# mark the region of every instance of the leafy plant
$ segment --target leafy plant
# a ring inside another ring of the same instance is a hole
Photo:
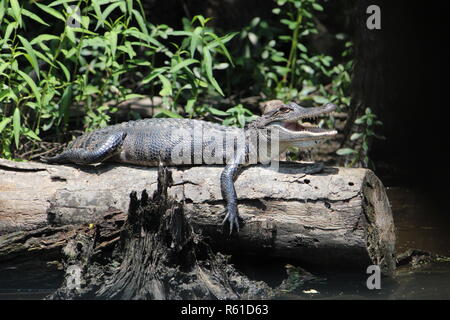
[[[221,37],[216,34],[206,25],[209,20],[200,15],[196,15],[191,21],[183,18],[184,30],[180,31],[173,30],[167,26],[161,25],[154,28],[156,33],[162,38],[175,37],[183,37],[179,45],[172,42],[174,52],[162,45],[157,49],[167,55],[166,65],[154,68],[140,83],[144,85],[157,78],[161,83],[161,89],[159,93],[163,98],[164,103],[171,107],[171,112],[162,112],[166,115],[177,117],[176,106],[180,104],[185,106],[184,111],[191,117],[198,115],[198,111],[195,107],[200,97],[212,92],[207,90],[212,88],[218,93],[223,96],[224,94],[213,74],[213,70],[220,67],[225,68],[233,63],[230,54],[224,45],[235,36],[235,32]],[[221,55],[226,58],[229,63],[218,63],[216,57]],[[155,59],[153,59],[151,64],[155,65]],[[154,92],[153,86],[149,91]],[[154,81],[151,86],[155,85]]]
[[[352,42],[346,41],[342,50],[344,63],[336,63],[331,56],[313,50],[310,45],[312,35],[318,34],[315,17],[317,12],[322,12],[324,9],[318,0],[276,0],[276,6],[273,10],[274,18],[278,19],[279,25],[275,27],[270,25],[270,23],[259,18],[254,18],[248,27],[244,29],[240,35],[240,45],[241,51],[235,54],[236,65],[242,68],[254,79],[252,87],[257,95],[261,90],[268,98],[275,98],[287,101],[294,100],[318,105],[328,102],[333,102],[343,109],[349,105],[350,97],[349,93],[351,62],[350,61]],[[336,41],[342,42],[346,37],[342,33],[335,36]]]
[[[186,112],[193,117],[198,97],[212,91],[224,94],[214,76],[214,70],[218,65],[216,55],[223,55],[231,65],[231,57],[224,45],[235,35],[218,36],[205,26],[208,20],[201,16],[194,17],[186,26],[186,30],[176,31],[165,25],[153,25],[146,21],[140,1],[94,0],[58,0],[45,4],[34,2],[20,2],[16,0],[0,0],[0,156],[8,158],[14,157],[24,142],[30,140],[39,141],[44,134],[65,132],[71,120],[88,130],[106,126],[115,112],[120,101],[142,96],[136,93],[159,94],[170,108],[159,116],[177,116],[177,103],[186,103]],[[79,15],[68,5],[74,5],[80,9]]]
[[[365,114],[355,120],[355,124],[356,124],[361,128],[360,132],[356,132],[351,135],[350,140],[355,142],[353,143],[359,146],[355,148],[342,148],[336,151],[337,155],[345,156],[349,157],[349,166],[352,167],[359,163],[364,167],[373,166],[368,156],[369,148],[369,144],[372,138],[384,139],[385,138],[375,133],[374,127],[382,125],[381,121],[377,120],[377,116],[373,113],[370,108],[365,108]]]
[[[246,123],[250,122],[256,119],[258,117],[255,115],[241,104],[239,104],[231,108],[227,109],[226,114],[227,118],[223,120],[223,125],[231,125],[240,127],[244,127]]]

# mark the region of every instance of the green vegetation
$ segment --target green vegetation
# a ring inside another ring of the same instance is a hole
[[[60,132],[67,127],[69,119],[75,114],[82,114],[82,127],[88,130],[106,126],[114,113],[118,102],[139,96],[135,92],[140,91],[162,96],[165,103],[171,107],[163,112],[169,116],[176,116],[175,107],[180,102],[186,103],[186,112],[193,117],[198,98],[214,90],[224,95],[212,72],[217,60],[216,55],[222,55],[231,62],[231,57],[224,46],[235,34],[220,37],[206,27],[207,19],[197,16],[187,23],[184,31],[176,31],[165,25],[152,25],[146,21],[140,1],[58,0],[46,5],[38,3],[20,3],[16,0],[0,0],[0,45],[2,49],[0,55],[0,147],[2,157],[11,158],[13,145],[17,149],[22,142],[30,139],[39,141],[44,133],[51,130]],[[81,18],[73,14],[69,5],[74,4],[81,8]],[[169,37],[180,38],[179,44],[166,41]],[[34,34],[29,29],[37,24],[39,31]],[[80,27],[72,27],[77,21]]]
[[[36,148],[41,140],[63,142],[71,138],[62,136],[71,129],[92,130],[115,122],[118,102],[139,97],[161,97],[163,108],[158,108],[157,117],[176,117],[207,118],[228,125],[243,126],[254,118],[254,111],[244,107],[239,98],[257,96],[266,99],[293,100],[309,106],[332,102],[338,105],[340,111],[346,112],[350,102],[351,43],[344,34],[331,35],[340,53],[335,57],[325,54],[314,47],[314,37],[319,35],[317,15],[324,12],[319,0],[275,0],[270,21],[255,17],[248,26],[236,32],[225,32],[213,27],[209,18],[197,15],[190,19],[182,18],[182,26],[179,31],[165,24],[153,24],[146,19],[141,0],[58,0],[41,2],[10,0],[0,0],[0,157],[16,158],[27,144]],[[358,138],[365,139],[373,135],[369,125]],[[223,106],[224,97],[235,96],[235,104]],[[334,126],[335,120],[331,117],[319,125]],[[348,151],[339,154],[360,156],[367,153]],[[71,5],[80,8],[80,16],[72,12]],[[139,114],[131,113],[130,118],[139,118]]]
[[[364,115],[355,120],[355,124],[359,126],[357,127],[361,130],[352,134],[350,138],[351,141],[354,141],[360,146],[356,148],[344,148],[337,150],[337,154],[343,156],[350,156],[350,162],[348,165],[352,167],[358,164],[362,165],[364,167],[374,167],[370,160],[368,156],[369,148],[369,144],[372,138],[384,139],[384,137],[377,135],[374,130],[374,127],[382,125],[381,121],[377,120],[377,116],[373,114],[370,108],[366,108]]]
[[[268,22],[255,17],[250,25],[240,33],[240,46],[241,50],[233,54],[235,58],[235,64],[244,70],[238,70],[237,74],[248,75],[253,81],[254,94],[262,92],[268,97],[284,100],[295,100],[320,105],[327,102],[332,102],[343,108],[348,107],[350,100],[349,93],[350,77],[349,72],[353,63],[347,58],[345,63],[335,63],[332,57],[308,48],[313,41],[311,37],[319,33],[314,18],[316,13],[324,10],[317,0],[277,0],[273,13],[279,21],[279,25],[273,28]],[[351,48],[351,42],[345,40],[345,36],[341,34],[335,36],[342,44],[342,56],[348,56]],[[240,82],[244,80],[237,78]]]

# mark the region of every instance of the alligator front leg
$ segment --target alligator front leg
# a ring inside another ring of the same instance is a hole
[[[237,176],[242,165],[243,164],[233,163],[227,165],[221,174],[220,182],[222,195],[226,202],[226,215],[223,221],[223,225],[228,221],[230,225],[230,235],[235,227],[239,233],[239,218],[237,206],[237,196],[234,185],[234,181]]]
[[[53,157],[41,157],[41,161],[49,163],[65,163],[88,164],[92,164],[99,163],[103,161],[116,154],[119,148],[121,147],[126,136],[126,132],[117,132],[107,137],[104,142],[99,145],[98,147],[92,150],[88,150],[83,148],[75,148],[66,150],[59,154]]]

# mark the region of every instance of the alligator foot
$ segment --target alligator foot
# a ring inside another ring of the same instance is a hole
[[[227,220],[230,226],[230,235],[232,234],[234,227],[236,227],[236,231],[239,232],[239,217],[236,206],[229,206],[226,211],[226,214],[222,223],[222,227],[223,226],[226,224]]]

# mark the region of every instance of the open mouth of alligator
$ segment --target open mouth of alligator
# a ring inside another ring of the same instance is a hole
[[[299,121],[286,121],[282,123],[281,124],[282,127],[288,131],[298,133],[302,133],[311,134],[312,136],[316,135],[320,136],[321,135],[333,135],[338,134],[336,130],[320,128],[318,125],[310,123],[309,118],[306,119],[303,119]],[[303,122],[302,120],[308,120],[308,121]]]
[[[280,139],[284,141],[317,141],[326,139],[334,137],[337,133],[337,131],[332,129],[327,129],[321,128],[309,122],[302,122],[300,119],[295,121],[280,121],[272,124],[279,128]],[[304,118],[301,120],[305,120],[308,118]]]
[[[310,121],[314,121],[316,119],[332,112],[336,109],[335,105],[330,103],[323,106],[322,107],[306,108],[301,107],[294,103],[290,103],[291,107],[297,109],[290,119],[274,121],[270,126],[274,126],[279,128],[279,132],[282,136],[281,139],[287,141],[321,140],[335,136],[338,131],[331,129],[327,129],[321,128],[317,125],[311,123]]]
[[[329,129],[321,128],[316,124],[312,123],[317,119],[335,110],[335,106],[330,104],[323,107],[312,110],[307,114],[300,117],[295,120],[287,120],[279,122],[278,125],[282,127],[285,132],[293,136],[293,137],[297,136],[308,139],[323,138],[331,137],[337,134],[337,131],[333,129]]]

